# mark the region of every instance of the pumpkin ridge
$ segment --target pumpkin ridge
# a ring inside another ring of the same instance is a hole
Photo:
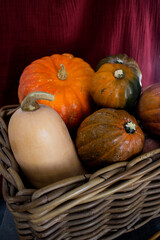
[[[56,72],[55,70],[54,72],[54,67],[53,67],[50,66],[51,63],[52,65],[53,66],[53,63],[50,57],[48,57],[47,62],[44,60],[40,60],[42,59],[37,60],[33,63],[34,64],[27,67],[30,67],[31,70],[33,67],[33,71],[36,66],[34,65],[39,65],[36,67],[40,68],[38,67],[43,67],[45,71],[46,69],[49,70],[51,72],[57,73]],[[37,72],[36,69],[35,71]]]
[[[71,87],[73,86],[69,86],[69,87],[79,101],[79,105],[81,109],[82,112],[86,112],[83,110],[87,108],[86,107],[84,103],[82,101],[79,95],[79,92],[76,92],[72,90],[75,89]]]
[[[75,73],[75,70],[76,72],[78,67],[79,66],[75,65],[74,59],[70,59],[70,61],[66,62],[68,63],[64,65],[66,66],[67,64],[67,69],[69,69],[69,71],[67,71],[67,72],[70,77],[70,74],[71,76],[70,69],[72,69],[72,73],[73,71],[74,73],[71,74],[73,74],[72,77],[74,74]]]
[[[141,85],[141,82],[138,77],[134,76],[136,77],[133,77],[133,79],[129,79],[128,77],[128,83],[130,84],[131,90],[133,87],[134,93],[135,95],[136,93],[139,97],[140,93]],[[137,94],[137,89],[139,89],[138,93]]]
[[[81,131],[87,131],[87,129],[91,127],[90,126],[89,124],[85,126],[81,125],[82,126]],[[92,124],[93,127],[95,127],[99,125],[99,123],[96,123]],[[100,124],[103,125],[103,124],[104,123]]]
[[[128,94],[128,91],[129,93],[131,89],[129,86],[126,90],[125,88],[125,93],[123,93],[127,95],[127,100],[123,107],[124,109],[128,109],[129,108],[133,105],[135,101],[134,102],[132,98],[133,96],[134,95],[135,97],[136,93],[135,95],[132,93],[133,94]],[[138,95],[137,96],[138,98]]]
[[[153,108],[155,109],[150,109],[143,112],[143,116],[141,116],[141,119],[143,119],[143,121],[148,122],[146,121],[150,121],[148,117],[148,116],[152,116],[153,114],[154,118],[152,119],[152,123],[153,122],[157,123],[156,122],[158,123],[160,118],[160,114],[157,119],[156,116],[155,112],[160,113],[160,109],[158,108]]]
[[[56,74],[58,71],[60,67],[60,63],[58,64],[59,61],[59,54],[55,54],[50,56],[51,59],[51,62],[54,67],[57,70],[55,71]],[[56,56],[57,56],[58,60],[56,61]],[[58,65],[59,65],[59,66]]]
[[[57,68],[53,63],[51,59],[51,58],[50,56],[47,60],[47,62],[45,61],[40,61],[40,58],[38,63],[37,61],[37,65],[39,65],[37,67],[46,69],[48,71],[51,73],[56,73],[57,72]],[[34,64],[29,67],[32,67],[34,70],[35,65],[34,67],[35,64]],[[37,71],[36,69],[35,71]]]
[[[99,122],[95,123],[92,123],[92,127],[93,127],[100,126],[98,125],[104,126],[108,125],[108,123],[105,122],[97,123]],[[88,125],[84,126],[82,126],[81,131],[86,131],[88,127],[89,129],[90,127],[89,123]],[[110,124],[109,125],[117,127],[119,130],[124,129],[119,127],[121,126],[118,125],[118,123],[116,124],[109,123]]]
[[[121,126],[118,121],[116,121],[118,122],[113,124],[112,122],[108,122],[96,123],[92,123],[93,128],[94,127],[99,126],[99,125],[104,126],[108,125],[118,129],[120,130],[124,130],[124,127]],[[86,132],[86,128],[91,126],[88,125],[86,127],[85,125],[82,129],[83,131],[83,128]],[[127,122],[129,122],[128,120]],[[125,121],[124,123],[126,123]]]
[[[118,113],[114,108],[108,108],[106,112],[105,111],[105,115],[108,119],[108,115],[112,120],[114,116],[114,119],[117,119],[115,120],[119,122],[119,119],[121,119],[121,115],[120,117]],[[121,111],[121,114],[123,110],[118,110]]]
[[[99,137],[93,140],[91,141],[93,142],[89,142],[86,144],[82,145],[79,147],[78,148],[78,153],[81,157],[81,153],[87,152],[86,151],[86,150],[88,146],[92,146],[93,143],[97,144],[95,143],[100,139],[102,138],[100,137]],[[91,161],[92,161],[91,157],[90,159],[86,160],[90,162]]]
[[[32,84],[34,83],[39,85],[40,84],[44,84],[44,81],[47,81],[48,79],[53,80],[49,82],[53,82],[54,80],[51,75],[51,74],[43,72],[44,73],[37,72],[33,73],[33,72],[31,73],[27,73],[26,76],[23,76],[23,80],[22,82],[20,78],[20,85],[25,85],[30,86]],[[30,78],[31,79],[32,79],[30,83],[30,85],[28,85],[27,83]]]
[[[120,141],[120,143],[119,140],[117,144],[115,144],[111,149],[110,147],[111,150],[107,152],[108,154],[114,151],[115,148],[119,149],[117,148],[118,144],[120,145],[122,142],[125,142],[126,138],[125,134],[124,134],[120,136],[119,139],[122,138]],[[130,155],[128,152],[125,158],[125,155],[126,151],[123,155],[123,160],[120,161],[125,161],[126,160],[132,156],[132,152],[131,150]],[[132,141],[132,145],[131,144],[131,137],[127,138],[127,141],[129,141],[128,145],[130,148],[130,146],[135,145],[133,143],[133,138]],[[137,144],[137,142],[135,139],[134,142],[136,142]],[[131,147],[134,148],[136,146]],[[102,159],[101,159],[102,161],[104,160]],[[134,151],[135,153],[135,148]],[[116,159],[115,161],[117,161]]]
[[[40,91],[40,87],[43,86],[43,89],[45,89],[45,92],[48,92],[46,89],[50,89],[48,90],[52,93],[57,91],[54,91],[53,87],[51,91],[51,87],[49,88],[46,86],[49,85],[50,87],[51,83],[52,82],[45,82],[47,83],[41,82],[43,83],[38,84],[40,83],[34,84],[34,88],[33,86],[32,91],[33,93],[36,89],[36,91]],[[29,88],[24,86],[24,89],[28,89]],[[53,85],[54,87],[54,82]]]
[[[133,147],[135,152],[135,149],[139,149],[139,145],[140,145],[138,141],[136,141],[138,140],[134,138],[134,140],[133,138],[134,142]]]
[[[59,71],[61,63],[63,65],[64,65],[65,68],[68,68],[68,63],[73,59],[68,57],[68,56],[61,54],[54,54],[50,56],[50,57],[52,61],[52,63],[56,70],[55,72],[57,76],[58,71]],[[68,71],[66,71],[67,73],[68,75]]]
[[[86,143],[83,145],[82,144],[79,148],[80,150],[82,146],[83,147],[85,145],[87,148],[90,144],[91,145],[97,141],[102,138],[102,136],[106,133],[104,132],[103,131],[102,135],[98,136],[90,142]],[[118,135],[117,132],[115,133],[110,133],[109,136],[111,137],[112,135],[112,138],[115,134],[115,136]],[[82,129],[82,131],[83,131],[83,130]]]
[[[107,154],[107,155],[112,153],[110,152],[112,152],[116,149],[114,148],[118,148],[116,147],[121,144],[122,141],[123,143],[123,140],[121,139],[125,138],[124,134],[122,135],[117,138],[116,139],[117,143],[113,145],[112,143],[112,148],[109,148],[109,151],[105,152],[106,153],[99,158],[99,159],[103,161],[105,155]],[[119,140],[120,139],[122,140]]]
[[[31,72],[33,73],[29,73],[26,75],[35,74],[41,74],[52,75],[52,73],[50,72],[46,72],[44,68],[44,71],[40,70],[42,71]],[[55,73],[56,73],[56,72],[55,71]]]
[[[119,102],[121,102],[121,107],[125,107],[125,98],[121,98],[121,99],[118,97],[119,98],[115,98],[115,106],[119,106]],[[116,86],[114,89],[114,93],[112,93],[116,95],[114,96],[119,96],[120,94],[121,89],[122,91],[122,87],[120,90],[120,88]],[[123,90],[123,94],[126,94],[124,92],[124,88]]]

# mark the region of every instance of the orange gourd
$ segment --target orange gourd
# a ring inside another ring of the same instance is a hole
[[[140,70],[136,61],[129,57],[125,54],[116,54],[118,55],[109,56],[103,59],[99,62],[97,66],[97,70],[92,80],[91,89],[91,94],[94,101],[101,107],[108,107],[115,108],[130,109],[134,106],[140,94],[141,90],[141,79],[142,75]]]
[[[152,134],[160,136],[160,83],[155,83],[145,88],[142,93],[139,99],[137,107],[137,116],[142,124],[146,131]]]
[[[142,151],[144,143],[144,134],[134,117],[124,110],[119,110],[111,108],[105,108],[97,111],[92,114],[85,119],[81,124],[78,130],[76,140],[76,145],[78,153],[81,159],[84,163],[90,169],[96,169],[105,166],[109,163],[113,162],[124,161],[129,159]]]
[[[91,113],[91,100],[89,92],[90,79],[93,77],[94,71],[89,64],[82,59],[66,53],[61,55],[59,54],[54,54],[51,56],[47,56],[40,59],[36,60],[29,65],[24,70],[20,78],[19,86],[18,91],[19,102],[21,103],[24,98],[31,92],[38,91],[42,91],[50,93],[54,95],[55,99],[52,103],[44,100],[37,101],[42,104],[48,105],[58,112],[66,124],[69,130],[75,129],[85,117]]]

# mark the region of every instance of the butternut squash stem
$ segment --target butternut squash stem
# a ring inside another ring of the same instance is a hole
[[[61,67],[58,72],[57,75],[57,77],[61,80],[65,80],[67,77],[68,76],[67,73],[63,64],[60,64],[60,68]]]
[[[118,79],[120,79],[124,77],[124,71],[121,69],[119,69],[114,72],[114,77]]]
[[[34,111],[38,109],[39,109],[40,106],[39,105],[37,101],[38,100],[42,99],[44,100],[53,101],[54,99],[54,95],[53,95],[49,93],[40,91],[35,91],[37,92],[32,92],[27,95],[21,103],[21,107],[22,111]]]
[[[132,134],[136,131],[136,124],[135,124],[131,122],[127,122],[126,124],[125,122],[124,128],[127,133]]]

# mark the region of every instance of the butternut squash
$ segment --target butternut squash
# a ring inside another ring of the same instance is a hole
[[[32,92],[26,96],[26,98],[22,101],[21,106],[11,117],[9,123],[8,130],[8,134],[11,148],[16,159],[22,171],[28,180],[34,187],[39,188],[43,187],[56,181],[61,180],[65,178],[74,176],[83,173],[83,168],[80,162],[74,145],[70,135],[66,126],[64,122],[60,116],[55,110],[48,106],[36,103],[38,99],[43,99],[52,101],[55,97],[51,94],[43,92]]]

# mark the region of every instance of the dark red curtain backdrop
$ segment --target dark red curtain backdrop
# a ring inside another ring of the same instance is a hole
[[[67,52],[82,58],[86,61],[94,68],[100,59],[110,54],[125,53],[137,61],[141,69],[143,75],[142,82],[144,87],[155,82],[160,82],[160,0],[1,0],[0,3],[0,106],[8,104],[18,103],[17,90],[20,76],[24,68],[34,60],[42,57],[48,55]]]

